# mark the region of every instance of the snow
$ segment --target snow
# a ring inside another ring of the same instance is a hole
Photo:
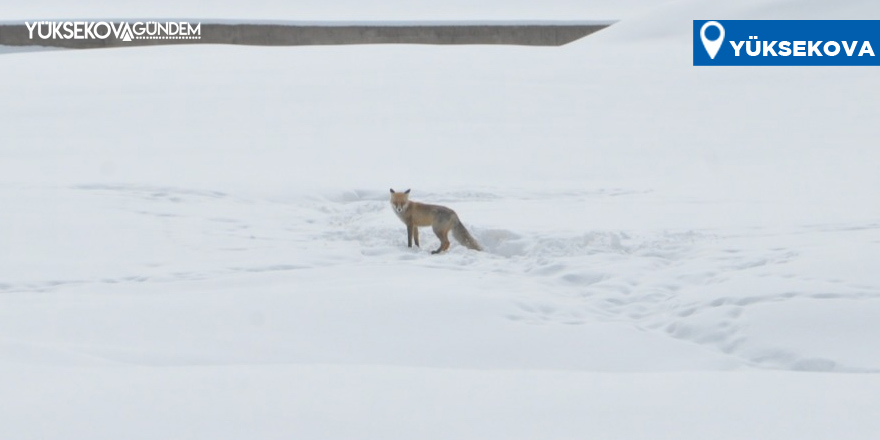
[[[562,48],[394,46],[280,47],[177,46],[79,51],[5,51],[0,62],[0,282],[0,433],[9,438],[756,438],[874,438],[880,429],[880,357],[873,337],[880,331],[880,222],[876,78],[868,68],[696,68],[690,65],[692,18],[879,18],[875,2],[755,2],[586,2],[475,4],[352,6],[266,2],[250,8],[228,2],[205,9],[191,2],[95,3],[83,10],[58,1],[19,3],[3,17],[201,17],[279,20],[622,19],[609,28]],[[454,243],[447,255],[429,255],[439,241],[425,228],[420,249],[407,249],[405,228],[389,209],[387,188],[412,189],[412,199],[451,206],[487,251],[479,254]]]
[[[515,438],[646,438],[867,438],[880,427],[876,413],[876,388],[865,388],[864,376],[765,372],[743,372],[721,376],[707,372],[633,374],[522,370],[463,370],[368,366],[301,365],[240,365],[219,367],[115,368],[97,370],[73,367],[60,370],[43,366],[1,368],[4,377],[33,385],[25,391],[8,387],[9,381],[0,382],[0,391],[21,396],[16,405],[6,399],[0,405],[5,418],[28,427],[32,438],[152,439],[156,438],[283,439],[306,433],[308,438]],[[64,374],[64,379],[46,383],[45,378]]]
[[[555,0],[536,2],[531,0],[481,1],[454,0],[430,3],[395,0],[341,0],[330,2],[315,0],[300,0],[293,2],[278,0],[256,0],[245,3],[231,0],[212,1],[209,8],[197,1],[161,0],[137,3],[122,3],[110,0],[95,0],[86,5],[73,6],[61,0],[36,0],[31,2],[9,5],[4,9],[4,18],[20,20],[39,19],[110,18],[194,18],[240,20],[324,20],[329,21],[438,20],[602,20],[628,18],[655,4],[646,0],[597,0],[586,2],[571,0]]]

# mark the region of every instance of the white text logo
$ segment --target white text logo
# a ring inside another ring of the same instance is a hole
[[[749,41],[729,41],[734,50],[734,56],[740,57],[742,51],[749,56],[836,56],[841,53],[841,48],[846,56],[853,56],[858,46],[858,56],[875,56],[869,41],[826,41],[759,41],[757,36],[749,36]]]
[[[52,21],[40,21],[38,22],[25,22],[30,39],[106,39],[112,36],[118,40],[125,41],[156,39],[168,40],[183,39],[201,39],[201,23],[177,22],[120,22]]]

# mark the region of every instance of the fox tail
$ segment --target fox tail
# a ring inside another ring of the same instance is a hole
[[[472,250],[481,251],[483,250],[479,244],[463,225],[460,220],[456,219],[456,223],[452,230],[452,234],[455,239],[461,244]]]

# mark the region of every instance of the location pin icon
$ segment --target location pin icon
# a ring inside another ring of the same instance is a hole
[[[708,21],[701,27],[700,34],[703,45],[711,59],[714,59],[722,44],[725,36],[725,32],[723,27],[718,21]],[[705,34],[708,27],[715,26],[719,31],[719,35],[717,39],[713,41],[708,39]]]

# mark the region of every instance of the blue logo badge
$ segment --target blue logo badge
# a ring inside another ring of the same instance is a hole
[[[693,20],[693,66],[880,66],[880,57],[875,56],[874,47],[880,48],[880,21],[875,20]]]

